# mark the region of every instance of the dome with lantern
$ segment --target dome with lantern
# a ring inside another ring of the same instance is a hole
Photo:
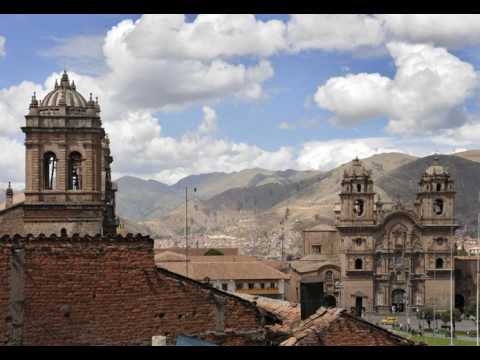
[[[38,113],[48,115],[53,115],[61,109],[66,109],[70,113],[83,113],[87,112],[96,113],[100,112],[100,108],[98,104],[98,99],[94,101],[90,93],[90,99],[87,101],[82,94],[78,92],[74,81],[70,81],[67,73],[65,70],[59,82],[56,79],[54,89],[51,91],[40,101],[37,101],[35,92],[30,105],[31,113],[34,108]]]
[[[363,165],[361,161],[360,161],[357,156],[351,163],[350,165],[345,168],[344,173],[344,178],[369,177],[370,177],[371,173],[371,171],[367,170]]]
[[[430,176],[436,176],[449,175],[448,171],[442,166],[438,163],[439,158],[437,157],[439,156],[435,156],[434,159],[434,163],[426,169],[425,174],[425,175]]]

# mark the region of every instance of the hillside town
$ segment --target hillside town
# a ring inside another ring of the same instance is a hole
[[[430,151],[415,155],[391,147],[368,153],[355,146],[348,149],[347,157],[328,167],[265,169],[261,163],[223,171],[186,171],[174,175],[169,183],[138,174],[123,167],[129,152],[156,131],[161,150],[172,146],[173,137],[163,135],[150,116],[135,111],[135,121],[116,127],[103,119],[104,103],[94,92],[103,91],[86,77],[64,69],[40,95],[34,90],[22,106],[26,108],[20,125],[9,130],[21,139],[23,183],[8,172],[0,206],[0,319],[0,346],[317,346],[383,346],[480,345],[479,320],[480,268],[480,150],[455,147],[455,151]],[[107,34],[104,50],[107,54],[118,39],[127,39],[136,27],[150,24],[125,20]],[[211,136],[215,114],[205,106],[205,123],[182,138],[186,148],[203,136]],[[117,130],[131,132],[144,121],[150,124],[145,130],[120,144]],[[247,68],[249,82],[262,77],[266,62],[256,69]],[[196,50],[171,48],[179,59]],[[387,45],[393,56],[405,49],[398,45]],[[132,116],[132,112],[119,107],[117,117]],[[123,26],[131,29],[121,36],[113,36]],[[141,55],[146,61],[155,55],[153,50]],[[165,102],[166,112],[181,111]],[[187,150],[170,155],[182,160]],[[242,89],[252,96],[259,87]],[[142,156],[155,150],[134,149]],[[4,148],[13,157],[18,148]],[[145,157],[143,166],[156,166]],[[395,63],[399,67],[408,61],[402,58]],[[197,152],[209,152],[208,143]],[[108,110],[114,95],[105,102]],[[124,62],[130,49],[125,45]],[[178,32],[186,30],[174,23]],[[434,53],[445,56],[446,49]],[[205,52],[202,61],[212,56]]]

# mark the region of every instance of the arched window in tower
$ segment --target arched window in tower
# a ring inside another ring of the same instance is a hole
[[[441,191],[441,185],[442,184],[438,183],[436,185],[436,191],[439,192]]]
[[[57,158],[53,152],[48,152],[44,154],[43,161],[43,169],[44,185],[44,189],[51,190],[55,189],[56,185]]]
[[[69,190],[80,190],[81,188],[81,163],[82,161],[81,154],[77,152],[72,152],[69,157],[69,178],[68,176],[69,182]]]
[[[354,213],[358,216],[361,216],[364,212],[364,204],[363,200],[359,199],[356,199],[354,203],[354,210],[353,208]]]
[[[361,184],[357,184],[357,192],[361,192],[362,190],[362,188]]]
[[[362,259],[358,258],[355,261],[355,269],[357,270],[361,270],[363,267],[363,263]]]
[[[363,239],[361,238],[355,238],[353,241],[354,245],[357,247],[361,247],[363,243]]]
[[[434,214],[439,215],[441,215],[443,212],[444,208],[444,204],[442,199],[436,199],[434,202],[433,206],[433,210]]]
[[[444,263],[443,259],[441,258],[437,258],[435,263],[436,267],[436,269],[443,269]]]

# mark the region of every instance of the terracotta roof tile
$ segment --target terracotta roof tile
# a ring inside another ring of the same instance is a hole
[[[225,261],[219,262],[195,261],[188,261],[188,277],[198,280],[202,280],[208,278],[212,280],[266,280],[289,279],[289,276],[277,270],[266,265],[259,261]],[[164,268],[168,270],[186,276],[186,262],[176,261],[156,261],[157,266]]]

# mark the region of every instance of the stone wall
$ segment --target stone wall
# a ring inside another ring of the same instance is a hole
[[[339,248],[340,238],[338,232],[334,231],[303,231],[304,241],[304,256],[313,254],[312,245],[321,245],[321,254],[326,255],[335,256],[339,254]]]
[[[122,238],[80,237],[60,238],[52,237],[26,239],[18,237],[14,240],[6,236],[0,239],[0,265],[5,269],[9,251],[16,245],[24,250],[24,270],[23,284],[16,283],[24,297],[23,308],[23,326],[15,337],[11,330],[0,327],[0,342],[28,345],[150,345],[153,336],[163,335],[167,337],[167,343],[173,343],[177,335],[189,335],[216,341],[220,344],[261,344],[264,338],[264,314],[250,302],[214,289],[208,286],[155,267],[153,252],[153,242],[150,238],[138,236]],[[5,320],[5,294],[6,284],[13,279],[6,270],[0,273],[1,292],[0,297],[0,313]]]
[[[47,234],[49,235],[53,233],[60,235],[62,229],[66,230],[68,234],[79,234],[80,236],[89,235],[102,234],[102,225],[101,221],[65,222],[32,222],[28,221],[30,222],[25,222],[25,229],[22,235],[31,234],[37,236],[41,234]]]
[[[24,221],[23,217],[24,211],[22,204],[12,207],[0,212],[0,234],[24,234]]]

